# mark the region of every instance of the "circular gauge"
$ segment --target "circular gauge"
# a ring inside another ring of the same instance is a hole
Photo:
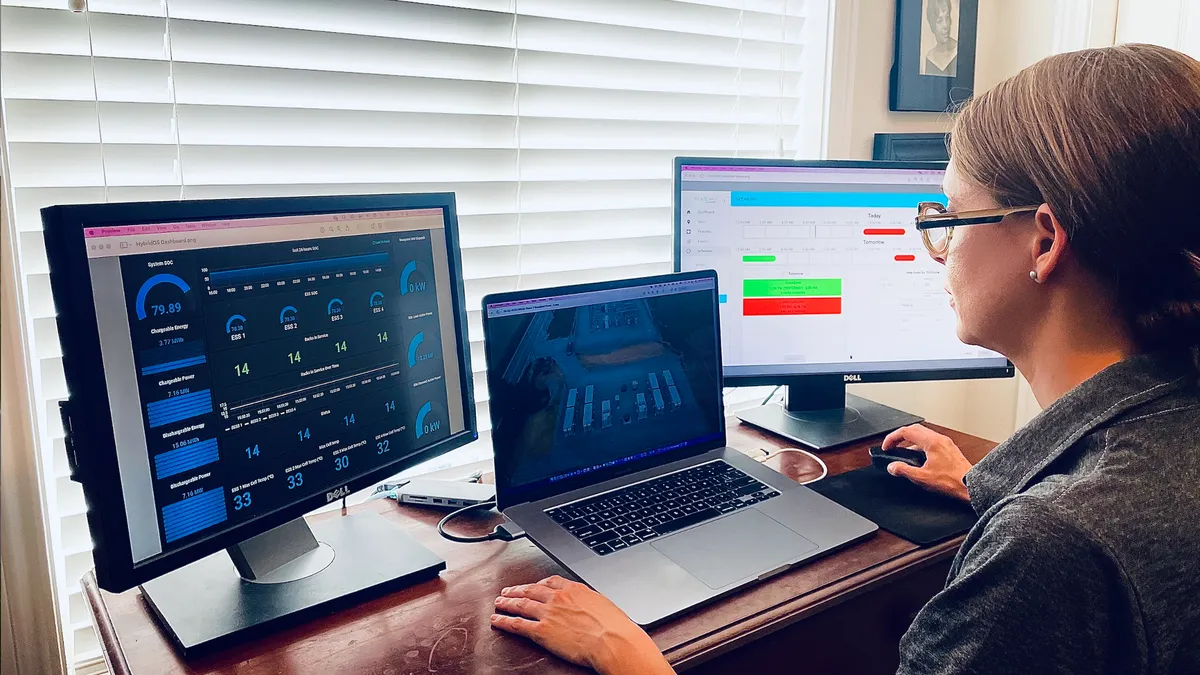
[[[433,289],[432,276],[426,263],[415,260],[411,260],[403,267],[400,279],[400,291],[403,296],[419,295]]]
[[[146,280],[139,289],[135,304],[138,319],[143,320],[149,317],[164,316],[178,313],[183,311],[185,298],[192,288],[181,278],[172,274],[157,274]],[[177,290],[165,292],[155,292],[154,297],[150,299],[150,294],[158,288],[163,286],[172,287]]]
[[[428,400],[419,409],[415,421],[415,430],[416,438],[430,440],[434,437],[440,437],[448,432],[448,419],[441,405]]]
[[[436,337],[431,335],[427,340],[426,331],[420,331],[410,340],[407,351],[409,368],[415,368],[419,364],[429,362],[437,358],[436,341]]]
[[[343,316],[344,302],[339,298],[336,297],[331,299],[327,305],[327,314],[329,317],[330,321],[338,321],[344,318]]]
[[[378,314],[383,312],[385,307],[384,298],[384,294],[380,291],[377,290],[372,293],[369,299],[369,304],[372,314]]]
[[[232,314],[227,320],[225,324],[225,332],[232,337],[235,335],[240,336],[245,333],[247,318],[240,314]]]

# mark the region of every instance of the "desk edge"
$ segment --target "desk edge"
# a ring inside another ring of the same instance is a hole
[[[727,626],[677,647],[664,654],[677,671],[687,670],[771,634],[792,624],[858,596],[877,587],[881,584],[894,582],[910,574],[954,556],[966,537],[959,536],[929,547],[913,550],[870,567],[818,589],[810,595],[790,599],[743,621],[740,626]],[[884,573],[864,583],[858,580],[861,575],[882,569]],[[803,606],[794,608],[799,603]]]
[[[110,675],[132,675],[119,641],[107,606],[95,580],[94,573],[88,572],[81,581],[81,590],[86,604],[90,612],[97,635],[99,639],[102,654]]]

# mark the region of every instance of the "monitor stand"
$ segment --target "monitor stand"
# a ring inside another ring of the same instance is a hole
[[[445,561],[401,531],[380,514],[368,511],[345,516],[315,520],[311,525],[301,517],[227,549],[228,556],[217,553],[143,584],[140,590],[174,645],[186,657],[193,657],[245,639],[261,637],[266,630],[293,623],[437,576],[446,566]]]
[[[922,422],[923,418],[847,393],[843,375],[793,378],[786,383],[785,403],[764,405],[741,413],[738,417],[744,422],[818,450],[822,450],[886,433],[906,425]]]

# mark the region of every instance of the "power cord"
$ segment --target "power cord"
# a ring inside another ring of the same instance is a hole
[[[485,535],[468,537],[453,534],[446,531],[445,526],[452,520],[471,511],[490,509],[496,505],[495,499],[460,508],[446,515],[437,525],[437,532],[446,539],[458,543],[479,543],[496,540],[505,541],[511,541],[525,536],[525,532],[514,523],[506,521],[496,526],[491,533]]]

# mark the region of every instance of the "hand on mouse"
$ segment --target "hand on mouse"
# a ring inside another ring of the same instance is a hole
[[[911,425],[894,431],[885,438],[882,444],[884,451],[899,447],[914,447],[926,453],[926,461],[922,467],[914,467],[902,462],[891,462],[886,469],[894,476],[903,477],[926,489],[969,502],[969,495],[963,479],[972,466],[952,440],[921,425]]]
[[[552,576],[538,583],[505,588],[495,602],[496,609],[515,616],[493,615],[490,620],[493,627],[525,637],[560,657],[575,664],[590,667],[603,675],[675,675],[673,670],[649,636],[607,598],[582,584]]]

